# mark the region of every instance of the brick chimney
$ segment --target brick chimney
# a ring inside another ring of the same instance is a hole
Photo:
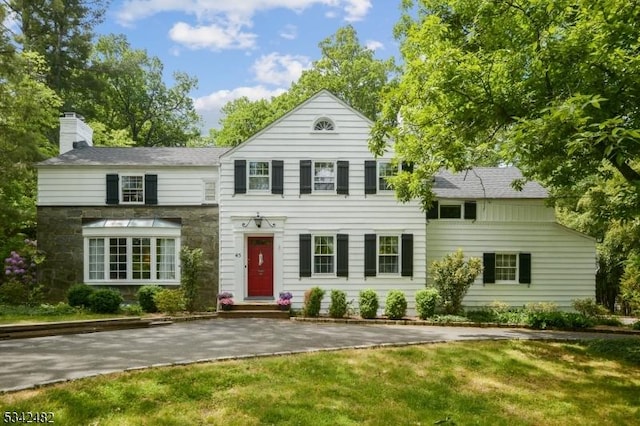
[[[92,140],[93,130],[84,122],[84,118],[80,115],[74,112],[64,112],[60,118],[60,140],[59,142],[60,154],[63,154],[75,148],[79,148],[83,146],[92,146]]]

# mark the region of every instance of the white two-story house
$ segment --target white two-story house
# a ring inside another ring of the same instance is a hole
[[[522,176],[515,168],[477,169],[454,175],[444,172],[437,176],[434,188],[438,201],[426,215],[416,202],[399,204],[385,178],[397,172],[391,161],[394,149],[391,144],[384,156],[376,158],[367,150],[371,121],[325,90],[311,98],[245,142],[220,156],[220,289],[233,293],[237,300],[274,300],[282,290],[294,294],[294,306],[301,307],[305,290],[315,286],[346,291],[349,300],[357,301],[359,291],[368,288],[376,289],[383,303],[389,289],[405,291],[411,311],[414,306],[414,294],[428,282],[428,264],[460,248],[469,256],[482,257],[484,270],[463,302],[468,306],[478,306],[498,299],[516,306],[529,302],[549,301],[570,309],[572,299],[595,296],[595,243],[592,239],[556,224],[553,209],[543,204],[548,195],[540,185],[529,181],[520,192],[512,189],[512,182]]]

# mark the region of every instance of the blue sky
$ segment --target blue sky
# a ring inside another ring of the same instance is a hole
[[[168,85],[173,71],[182,71],[198,78],[199,86],[192,94],[197,110],[203,118],[203,132],[207,134],[210,127],[217,127],[221,108],[227,102],[242,95],[252,99],[267,98],[279,94],[298,78],[301,72],[320,56],[318,45],[320,41],[334,34],[338,28],[350,24],[356,29],[361,42],[374,50],[379,58],[398,56],[397,45],[392,35],[393,28],[399,17],[400,0],[113,0],[107,12],[105,22],[96,29],[98,34],[125,34],[133,48],[146,50],[150,55],[159,57],[164,64]]]

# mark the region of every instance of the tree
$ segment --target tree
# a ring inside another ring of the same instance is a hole
[[[281,95],[268,100],[250,101],[244,97],[230,102],[223,108],[224,116],[220,121],[221,129],[210,129],[210,137],[218,146],[235,146],[265,127],[306,99],[322,89],[328,90],[371,119],[375,118],[379,110],[378,105],[379,96],[389,77],[396,69],[393,60],[379,60],[374,58],[374,52],[360,44],[355,30],[351,25],[340,29],[332,36],[320,42],[321,58],[313,63],[312,68],[303,72],[299,80],[293,84],[289,90]]]
[[[404,64],[398,83],[383,94],[382,114],[374,126],[370,146],[378,154],[392,139],[398,157],[415,162],[414,174],[401,176],[394,182],[402,199],[420,198],[427,208],[433,195],[426,183],[442,167],[458,171],[496,159],[519,166],[526,178],[538,180],[547,186],[557,198],[570,198],[575,202],[583,189],[595,180],[608,180],[614,175],[620,176],[636,194],[640,189],[640,175],[637,160],[640,156],[640,63],[637,44],[640,31],[640,5],[622,0],[514,0],[481,2],[473,0],[405,0],[403,15],[396,29]],[[633,216],[638,214],[639,204],[626,208]]]
[[[456,252],[448,254],[441,260],[432,262],[429,270],[429,274],[432,278],[434,282],[434,286],[437,290],[441,298],[445,313],[450,314],[457,314],[461,312],[463,299],[469,288],[483,268],[481,259],[472,257],[465,261],[462,250],[457,250]]]
[[[91,71],[95,74],[95,86],[89,93],[81,109],[89,120],[102,122],[109,130],[127,130],[129,136],[136,146],[185,146],[189,140],[199,137],[199,117],[195,111],[189,92],[197,86],[197,80],[184,73],[174,73],[173,78],[175,83],[174,87],[167,87],[163,81],[163,65],[157,57],[149,57],[144,50],[132,49],[124,36],[102,36],[96,44],[92,59]]]
[[[34,52],[16,52],[14,45],[3,30],[0,35],[0,153],[0,170],[3,177],[0,181],[0,255],[3,259],[8,256],[9,252],[23,246],[25,237],[35,238],[36,196],[36,174],[32,164],[52,154],[51,147],[45,135],[57,125],[58,108],[61,104],[60,99],[45,83],[47,68],[42,58]],[[0,22],[5,22],[6,7],[0,4]]]
[[[43,58],[48,66],[46,74],[46,82],[65,102],[64,108],[71,110],[75,107],[74,103],[81,95],[90,77],[86,72],[88,60],[92,49],[93,28],[102,22],[109,2],[90,0],[9,0],[5,3],[14,12],[20,29],[13,39],[26,51],[38,52]]]

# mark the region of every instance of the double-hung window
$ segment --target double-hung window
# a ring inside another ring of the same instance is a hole
[[[398,172],[398,167],[389,162],[378,162],[378,191],[391,191],[392,189],[388,181],[388,178],[396,176]]]
[[[270,188],[270,165],[268,161],[248,161],[248,189],[251,191],[268,191]]]
[[[121,185],[121,203],[140,204],[144,203],[144,176],[140,175],[120,175]]]
[[[335,163],[326,161],[318,161],[314,162],[313,169],[313,191],[335,191]]]
[[[510,252],[488,252],[483,254],[483,284],[490,284],[494,283],[505,284],[513,284],[517,283],[530,285],[532,282],[532,257],[531,253],[523,252],[518,253]]]
[[[334,236],[314,236],[313,241],[313,274],[335,274],[335,253]]]
[[[399,236],[388,236],[380,235],[378,238],[378,274],[399,274],[400,254]]]
[[[496,282],[514,282],[516,281],[518,265],[518,255],[511,253],[495,253],[495,276]]]

